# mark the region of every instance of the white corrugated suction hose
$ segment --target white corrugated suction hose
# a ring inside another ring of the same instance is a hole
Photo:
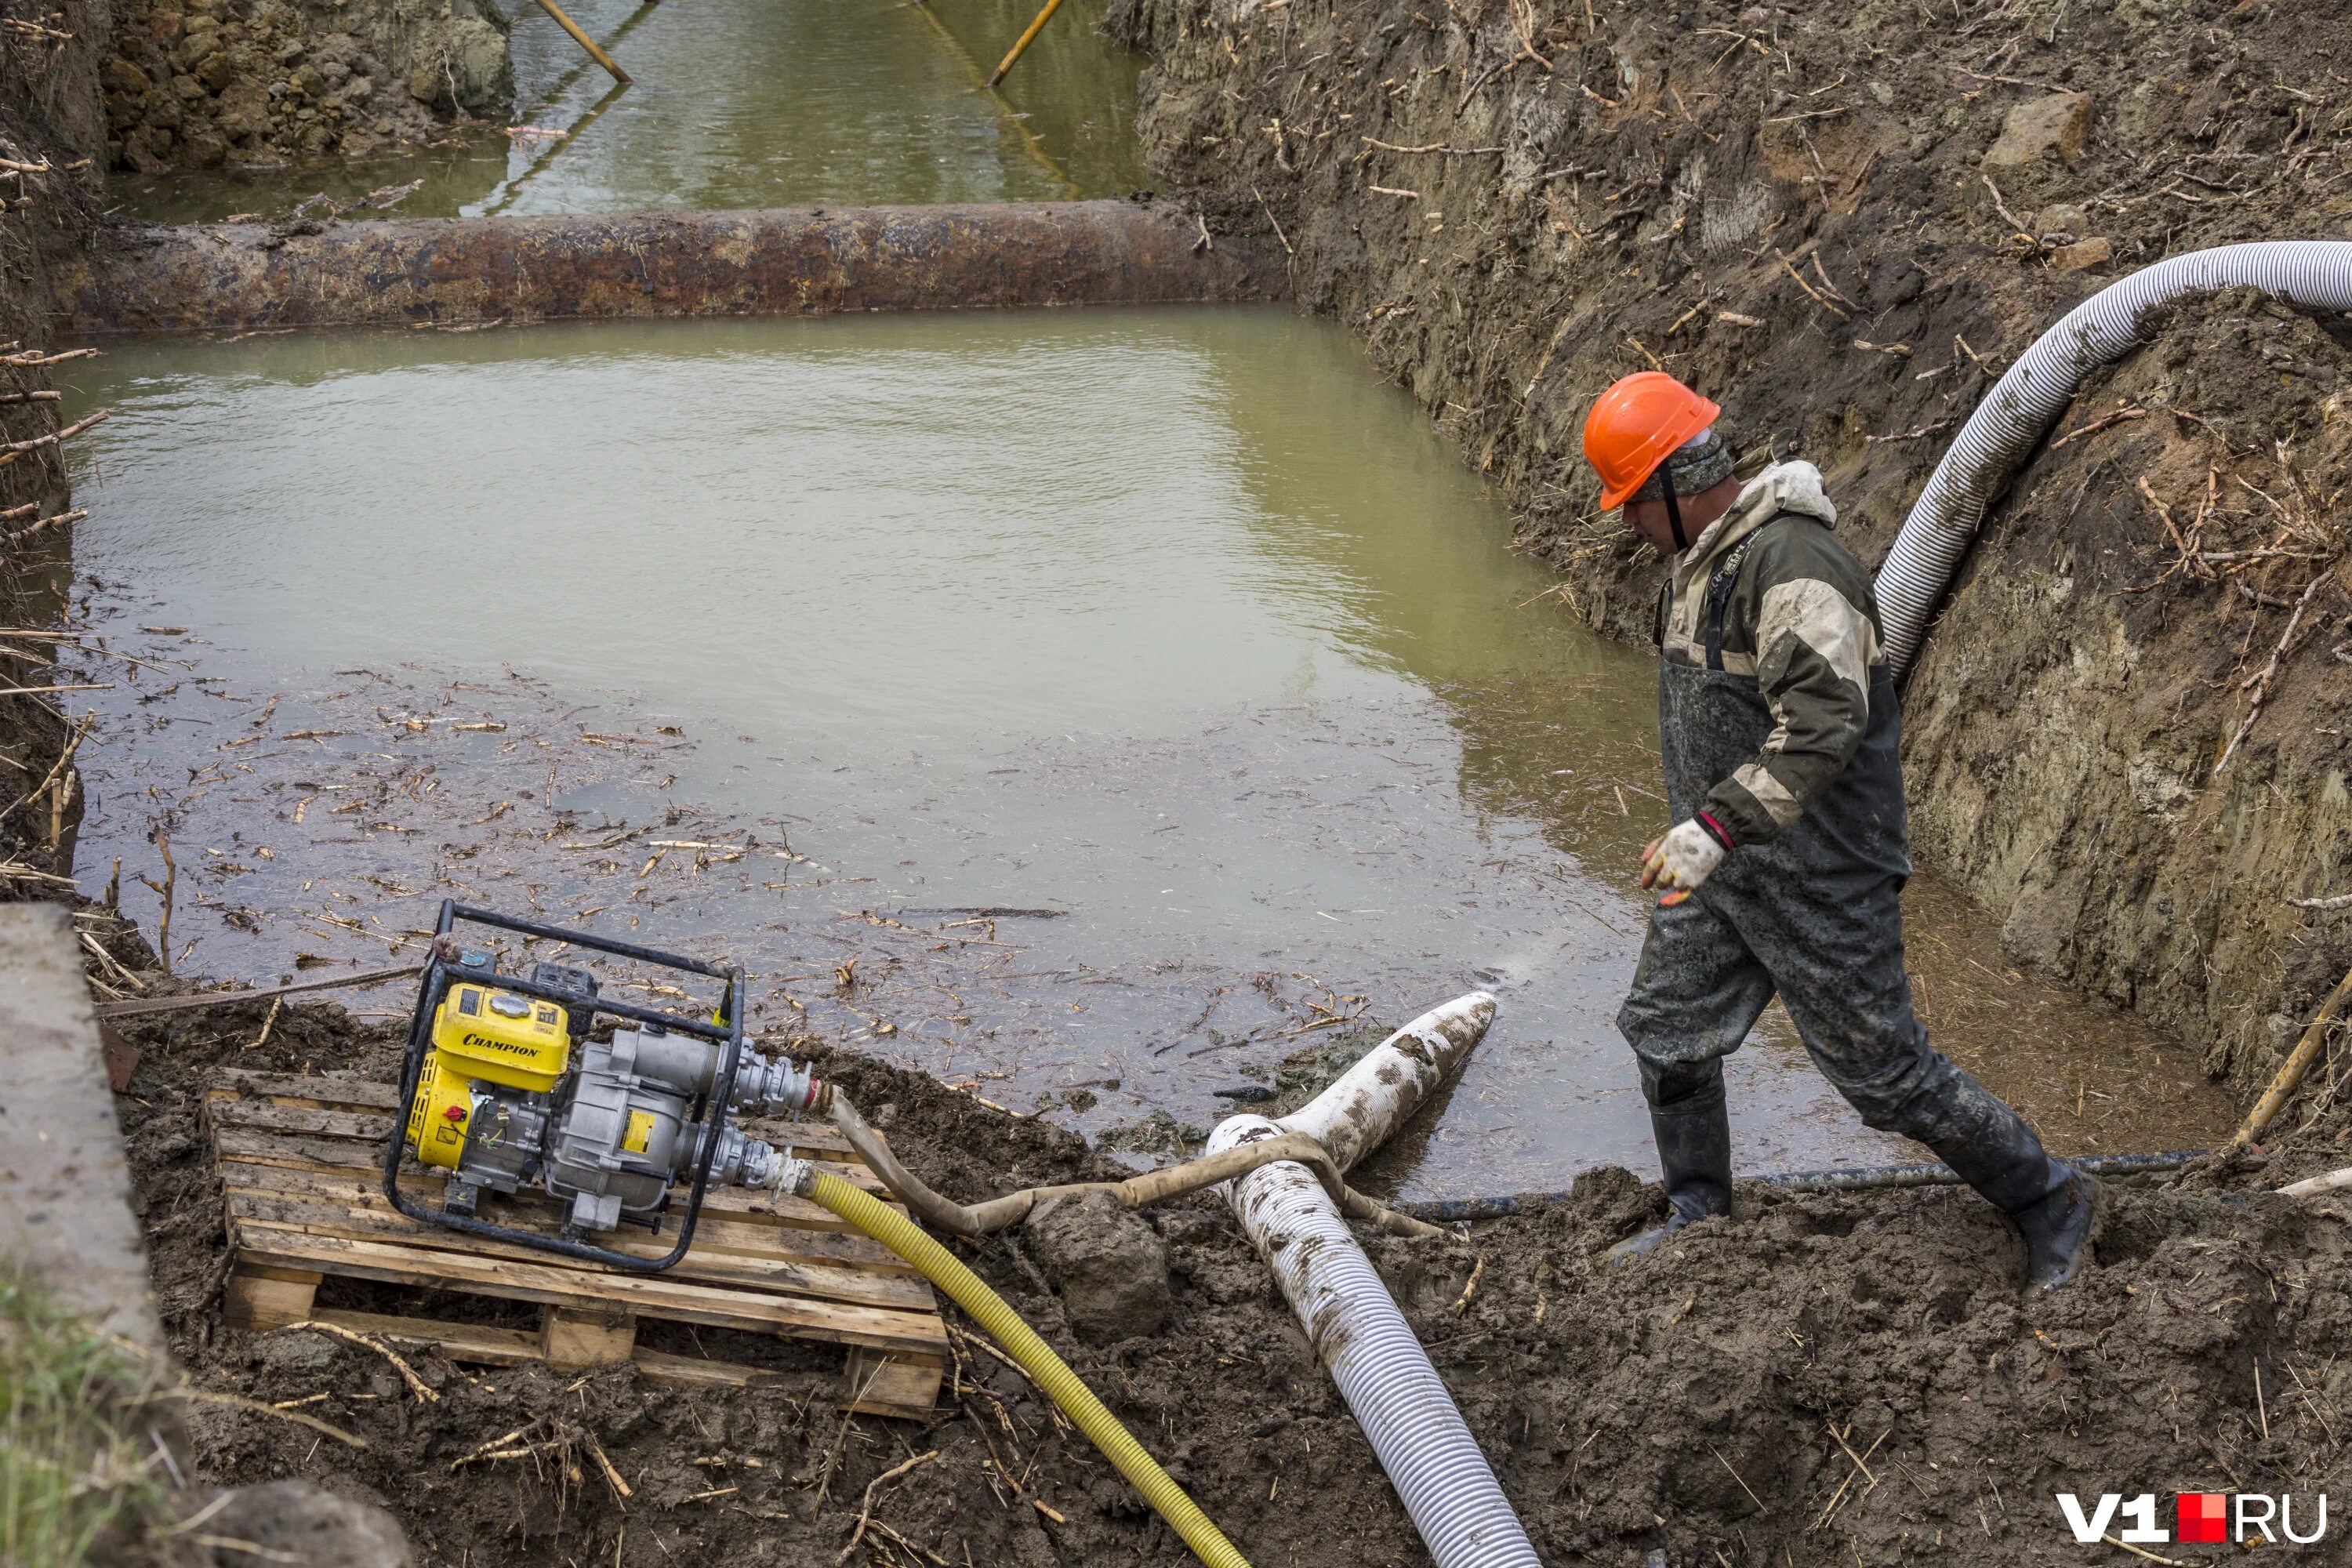
[[[2117,359],[2142,342],[2138,325],[2149,308],[2180,296],[2246,284],[2298,304],[2352,310],[2352,241],[2280,241],[2233,245],[2179,256],[2140,270],[2093,295],[2042,336],[2007,372],[1964,425],[1916,500],[1875,581],[1885,646],[1893,672],[1901,677],[1916,656],[1934,610],[1946,592],[1992,502],[2063,413],[2089,371]]]
[[[1439,1568],[1541,1568],[1538,1559],[1475,1441],[1417,1338],[1319,1183],[1298,1163],[1269,1163],[1228,1185],[1225,1194],[1256,1248],[1265,1259],[1358,1422]],[[1208,1143],[1210,1152],[1294,1131],[1306,1131],[1322,1142],[1343,1170],[1402,1126],[1485,1034],[1494,1014],[1494,997],[1475,992],[1423,1016],[1375,1049],[1300,1111],[1278,1122],[1251,1114],[1227,1119]]]

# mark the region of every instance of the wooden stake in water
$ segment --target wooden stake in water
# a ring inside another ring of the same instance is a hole
[[[989,78],[986,85],[992,89],[999,84],[1060,5],[1063,0],[1048,0],[1044,7]]]
[[[596,43],[551,0],[538,0],[538,4],[552,18],[604,69],[621,85],[629,85],[633,79]]]

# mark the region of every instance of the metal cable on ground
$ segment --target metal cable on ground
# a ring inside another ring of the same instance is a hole
[[[2181,296],[2246,284],[2295,303],[2352,310],[2352,241],[2277,241],[2232,245],[2180,255],[2134,273],[2085,300],[2033,343],[1983,399],[1955,437],[1908,514],[1875,580],[1885,647],[1892,669],[1899,679],[1914,660],[1933,613],[1974,540],[1987,510],[2065,409],[2089,371],[2117,360],[2141,342],[2139,321],[2151,308]]]
[[[1810,1192],[1870,1190],[1961,1184],[1961,1178],[1946,1164],[1933,1163],[1877,1167],[1854,1167],[1742,1177],[1738,1180],[1785,1190]],[[1536,1212],[1568,1200],[1570,1192],[1557,1191],[1480,1198],[1402,1201],[1391,1206],[1400,1213],[1437,1224],[1487,1220]],[[2179,1151],[2084,1157],[2066,1161],[2070,1166],[2094,1175],[2118,1176],[2178,1170],[2211,1151]]]
[[[1214,1568],[1250,1568],[1245,1559],[1050,1347],[980,1279],[911,1221],[848,1182],[797,1159],[787,1162],[779,1178],[782,1186],[824,1207],[898,1254],[971,1316],[1139,1490],[1202,1562]]]

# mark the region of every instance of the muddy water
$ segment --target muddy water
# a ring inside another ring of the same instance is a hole
[[[110,343],[80,395],[112,408],[79,482],[80,616],[154,665],[91,671],[101,731],[81,864],[122,858],[132,911],[153,910],[160,822],[182,868],[172,946],[185,968],[261,976],[411,947],[439,896],[467,896],[745,963],[771,1039],[845,1038],[1096,1132],[1158,1110],[1201,1128],[1286,1054],[1485,984],[1502,995],[1501,1021],[1433,1126],[1386,1174],[1422,1194],[1556,1185],[1594,1161],[1649,1159],[1635,1074],[1611,1022],[1636,955],[1645,906],[1629,877],[1639,845],[1662,826],[1647,654],[1591,638],[1508,548],[1507,518],[1339,328],[1269,309],[610,326]],[[1980,912],[1923,879],[1909,899],[1924,1010],[1942,1044],[2023,1100],[2061,1145],[2114,1151],[2210,1142],[2230,1118],[2186,1054],[2004,966]],[[1759,1170],[1905,1156],[1824,1090],[1777,1016],[1734,1064],[1742,1165]]]
[[[780,6],[757,0],[582,0],[565,7],[636,79],[617,89],[535,5],[511,6],[519,125],[563,134],[510,139],[496,127],[453,132],[447,144],[381,159],[121,179],[114,194],[132,215],[170,222],[215,221],[247,211],[272,215],[317,192],[348,203],[383,187],[425,182],[396,206],[403,216],[741,208],[825,204],[1032,201],[1123,195],[1148,184],[1132,124],[1140,58],[1099,36],[1100,0],[1066,5],[997,90],[984,78],[1034,14],[1028,0],[963,0],[938,8],[891,0],[826,0],[821,5]]]

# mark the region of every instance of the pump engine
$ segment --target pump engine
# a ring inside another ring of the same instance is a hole
[[[658,1231],[681,1178],[691,1184],[678,1245],[661,1268],[683,1255],[707,1184],[769,1184],[784,1156],[730,1124],[730,1115],[816,1110],[824,1089],[800,1067],[744,1053],[740,1027],[740,975],[681,958],[447,905],[412,1027],[404,1134],[387,1153],[386,1192],[405,1214],[460,1229],[643,1270],[646,1258],[588,1244],[585,1236],[635,1222]],[[521,976],[500,976],[490,952],[458,947],[450,928],[457,918],[492,924],[728,980],[728,995],[705,1020],[602,999],[597,979],[583,968],[539,962]],[[562,1237],[491,1223],[479,1215],[484,1193],[512,1194],[533,1185],[569,1205]],[[423,1165],[446,1173],[441,1205],[428,1207],[397,1186],[402,1146]],[[602,1015],[615,1016],[608,1039],[593,1038]]]

